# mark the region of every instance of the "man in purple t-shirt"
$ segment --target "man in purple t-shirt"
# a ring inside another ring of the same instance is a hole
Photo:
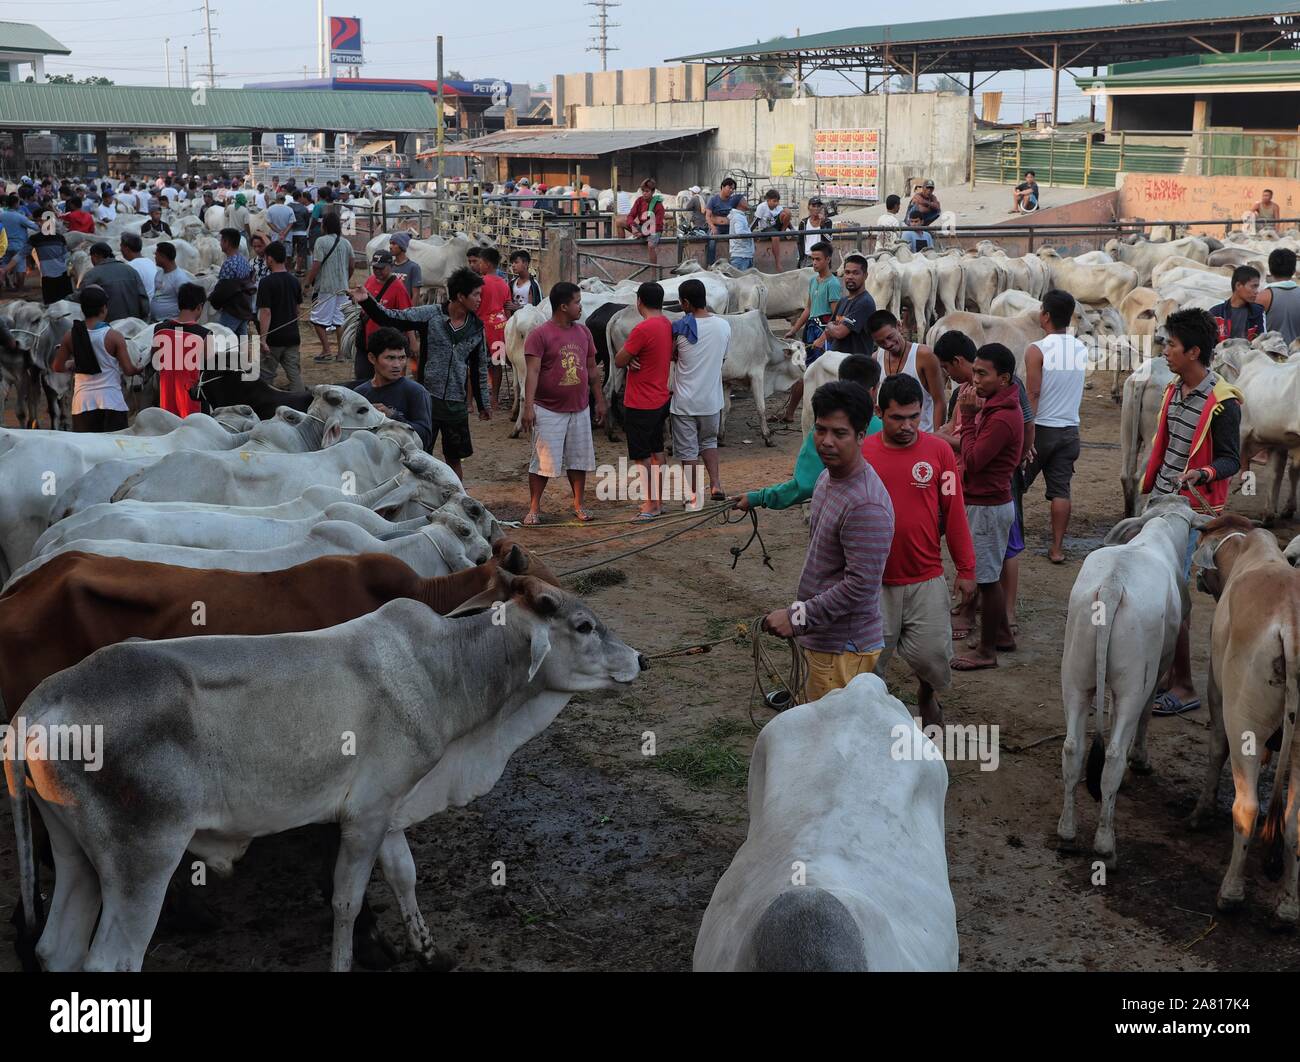
[[[572,488],[575,516],[581,522],[593,519],[583,506],[586,473],[596,467],[588,403],[589,397],[595,412],[595,424],[603,423],[607,408],[601,388],[594,341],[587,327],[579,322],[582,312],[581,294],[577,285],[563,281],[552,288],[549,296],[552,310],[552,319],[531,332],[525,343],[527,374],[521,426],[531,433],[533,447],[529,473],[530,506],[523,523],[530,526],[540,524],[540,502],[548,480],[565,472]]]
[[[874,670],[885,641],[880,602],[882,578],[891,547],[894,527],[893,505],[886,487],[861,453],[871,413],[870,396],[863,387],[843,380],[822,385],[812,397],[816,449],[825,467],[814,489],[810,514],[810,541],[794,605],[768,613],[763,627],[780,637],[796,637],[805,652],[808,677],[802,701],[807,704]]]

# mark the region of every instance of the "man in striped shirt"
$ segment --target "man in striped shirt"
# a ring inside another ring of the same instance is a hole
[[[1219,334],[1214,318],[1203,310],[1189,309],[1170,314],[1166,322],[1165,358],[1175,377],[1166,390],[1141,491],[1154,496],[1181,493],[1196,511],[1215,516],[1223,511],[1231,478],[1240,470],[1241,392],[1208,369]],[[1174,658],[1166,683],[1154,699],[1153,715],[1183,714],[1200,706],[1191,681],[1189,636],[1190,611],[1183,616]],[[1191,558],[1200,535],[1195,529],[1190,533],[1183,568],[1184,581],[1190,576]]]
[[[869,394],[859,385],[838,380],[821,386],[811,399],[815,416],[814,439],[825,470],[819,477],[812,497],[809,545],[794,604],[767,614],[764,628],[782,637],[796,637],[804,650],[809,670],[803,702],[810,702],[848,684],[856,675],[873,672],[885,642],[880,606],[881,584],[893,537],[894,517],[891,499],[879,476],[863,459],[862,448],[871,414]]]

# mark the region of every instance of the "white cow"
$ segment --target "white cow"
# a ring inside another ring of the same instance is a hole
[[[1249,469],[1255,456],[1268,450],[1273,458],[1273,486],[1265,505],[1264,522],[1271,525],[1279,511],[1280,492],[1289,456],[1291,461],[1289,506],[1281,514],[1289,518],[1295,511],[1297,486],[1300,479],[1300,359],[1277,361],[1260,346],[1229,347],[1226,343],[1220,345],[1215,363],[1216,371],[1241,391],[1241,460],[1243,469]]]
[[[1120,263],[1083,265],[1071,258],[1063,258],[1053,248],[1041,248],[1037,254],[1048,264],[1051,286],[1068,291],[1078,300],[1089,303],[1107,303],[1113,307],[1118,307],[1126,294],[1138,286],[1138,273],[1133,267]]]
[[[1195,237],[1187,237],[1174,241],[1159,243],[1143,241],[1131,244],[1112,239],[1106,243],[1105,248],[1117,261],[1131,266],[1138,271],[1138,285],[1147,285],[1151,282],[1154,267],[1163,261],[1175,257],[1187,258],[1199,263],[1207,262],[1210,252],[1205,240]]]
[[[609,632],[582,600],[530,577],[508,583],[515,594],[507,608],[464,619],[445,619],[416,601],[396,600],[367,616],[321,631],[259,637],[214,637],[116,644],[41,684],[23,706],[28,724],[60,724],[66,716],[116,735],[102,772],[87,772],[29,745],[24,756],[35,800],[55,842],[57,886],[36,955],[48,970],[139,970],[158,918],[169,877],[187,849],[219,873],[228,875],[253,838],[317,822],[340,822],[342,841],[335,871],[332,970],[350,969],[354,921],[376,859],[395,892],[413,953],[431,958],[437,950],[415,900],[415,866],[402,829],[450,806],[466,804],[492,788],[514,750],[545,728],[573,694],[632,683],[645,662]],[[26,790],[5,759],[17,833],[22,894],[29,914],[35,911],[35,873]],[[364,734],[355,756],[339,757],[338,734]],[[176,694],[204,689],[202,698]]]
[[[297,454],[238,452],[201,452],[175,453],[130,477],[115,494],[112,500],[185,501],[232,505],[268,505],[295,499],[312,486],[322,485],[360,492],[369,490],[394,477],[405,468],[435,484],[454,483],[459,493],[464,487],[444,463],[417,450],[400,451],[396,445],[369,432],[357,432],[343,442],[317,452]]]
[[[784,711],[765,725],[756,742],[749,772],[749,827],[746,839],[715,889],[696,940],[692,967],[697,971],[955,971],[959,960],[955,909],[948,880],[943,814],[948,779],[941,752],[920,731],[907,710],[875,675],[863,675],[819,700]]]
[[[1137,515],[1139,489],[1155,435],[1165,390],[1174,377],[1162,355],[1150,359],[1136,369],[1124,382],[1122,393],[1120,432],[1121,483],[1124,499],[1124,513],[1127,518]]]
[[[488,562],[492,550],[473,525],[453,511],[440,512],[422,528],[407,531],[389,530],[376,536],[354,522],[326,521],[314,525],[299,540],[271,549],[222,549],[143,542],[126,539],[71,539],[30,560],[13,574],[7,586],[13,585],[54,558],[72,550],[194,568],[239,571],[277,571],[326,555],[370,553],[386,553],[403,561],[422,577],[443,575]]]
[[[1172,662],[1180,625],[1189,605],[1182,569],[1190,530],[1204,526],[1211,518],[1195,512],[1179,494],[1154,497],[1140,516],[1120,520],[1105,537],[1104,547],[1087,555],[1070,594],[1061,671],[1062,694],[1067,730],[1062,756],[1064,799],[1057,835],[1069,845],[1076,839],[1075,790],[1083,774],[1088,711],[1093,709],[1095,733],[1087,762],[1087,790],[1102,803],[1092,850],[1112,869],[1117,862],[1114,828],[1115,799],[1129,761],[1143,774],[1151,770],[1144,739],[1157,684]],[[1106,688],[1113,694],[1112,728],[1108,741],[1105,736],[1104,710]]]

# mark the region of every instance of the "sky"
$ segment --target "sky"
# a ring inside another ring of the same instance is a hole
[[[379,77],[434,78],[436,70],[435,35],[444,34],[444,66],[474,79],[488,78],[549,84],[554,74],[600,70],[600,55],[589,51],[595,9],[581,0],[546,0],[542,3],[440,4],[435,7],[404,0],[391,1],[361,15],[366,59],[362,74]],[[34,22],[72,50],[72,56],[47,60],[48,72],[106,76],[119,84],[165,85],[164,40],[169,37],[173,84],[179,85],[182,46],[188,46],[191,81],[206,75],[207,54],[202,0],[142,0],[126,6],[118,0],[41,0],[34,4],[0,3],[0,20]],[[669,57],[799,32],[809,34],[874,22],[873,8],[863,6],[848,14],[825,13],[812,17],[786,0],[747,0],[744,4],[718,8],[701,20],[699,0],[657,0],[652,4],[626,4],[610,10],[609,68],[655,66]],[[315,76],[315,1],[306,0],[212,0],[213,52],[217,84],[226,88],[266,80]],[[1003,122],[1050,109],[1050,73],[1001,73],[977,91],[1001,90]],[[929,19],[1015,12],[1026,5],[1006,0],[935,0],[916,12]],[[1088,113],[1088,102],[1068,75],[1061,75],[1062,118]],[[824,95],[851,91],[842,78],[832,73],[813,80],[813,90]],[[1087,0],[1029,0],[1033,9],[1092,6]],[[343,0],[326,0],[326,16],[354,16],[358,11]]]

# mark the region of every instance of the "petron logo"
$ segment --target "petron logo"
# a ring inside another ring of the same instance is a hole
[[[914,479],[914,485],[920,487],[927,486],[934,476],[934,470],[932,465],[925,461],[918,461],[912,468],[911,473]]]

